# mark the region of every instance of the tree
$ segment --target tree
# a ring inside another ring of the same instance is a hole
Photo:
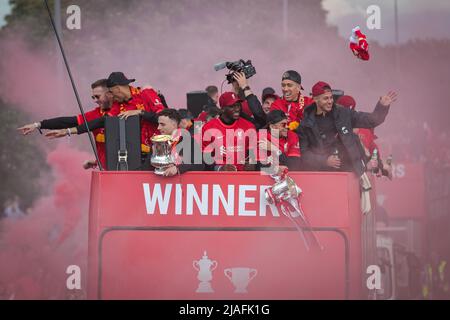
[[[37,145],[37,140],[32,137],[23,138],[16,130],[20,125],[29,121],[23,113],[5,104],[0,100],[0,138],[0,176],[2,180],[2,186],[0,190],[0,204],[4,204],[6,200],[12,199],[16,194],[22,200],[21,204],[23,209],[29,207],[32,203],[40,194],[40,178],[48,172],[48,167],[42,151]]]

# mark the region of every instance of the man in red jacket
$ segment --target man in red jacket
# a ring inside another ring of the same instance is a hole
[[[111,110],[112,115],[117,115],[122,118],[126,118],[137,115],[141,117],[141,144],[142,158],[145,163],[151,150],[151,137],[157,132],[158,120],[157,114],[165,108],[160,98],[155,90],[149,88],[143,90],[129,85],[136,79],[129,79],[121,72],[112,72],[108,78],[106,84],[114,100]],[[86,133],[86,125],[82,123],[77,126],[69,128],[66,130],[52,130],[45,134],[50,138],[59,138],[68,135]],[[104,128],[105,124],[105,117],[103,116],[90,121],[88,120],[88,127],[93,131],[100,128]]]
[[[304,108],[313,103],[313,98],[304,96],[300,93],[303,88],[301,84],[301,78],[300,74],[296,71],[292,70],[288,70],[283,74],[282,79],[281,85],[282,89],[283,97],[274,101],[271,106],[271,110],[282,110],[286,115],[288,119],[288,126],[290,130],[296,130],[300,122],[303,118],[303,112]]]
[[[161,101],[161,100],[156,91],[152,89],[140,89],[129,85],[136,80],[134,79],[127,79],[122,72],[114,72],[109,76],[107,85],[114,98],[115,103],[114,103],[113,108],[118,108],[120,117],[126,118],[135,115],[141,115],[145,111],[155,114],[161,111],[165,108]],[[150,153],[151,138],[157,131],[157,118],[154,122],[146,121],[145,118],[141,120],[141,145],[143,153]]]
[[[85,112],[85,117],[88,122],[105,116],[116,116],[118,110],[112,108],[113,104],[113,95],[108,91],[107,84],[107,79],[100,79],[91,84],[92,94],[92,98],[95,102],[97,106],[92,110]],[[74,116],[69,116],[46,119],[41,121],[26,125],[18,129],[26,136],[36,130],[46,129],[47,130],[56,130],[62,134],[67,134],[67,129],[84,123],[84,119],[81,114]],[[92,130],[94,137],[98,155],[102,168],[106,168],[106,162],[105,141],[104,128],[100,128]],[[97,160],[87,160],[82,166],[87,169],[97,166]]]

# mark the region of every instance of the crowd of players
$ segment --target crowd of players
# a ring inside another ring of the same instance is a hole
[[[100,166],[97,160],[87,160],[83,165],[85,169],[98,167],[106,169],[105,134],[105,118],[110,117],[140,117],[142,166],[140,170],[151,170],[152,140],[156,135],[170,135],[175,161],[165,168],[164,175],[171,176],[188,171],[214,170],[219,171],[252,171],[267,168],[272,174],[286,170],[343,171],[354,171],[359,177],[368,170],[390,177],[391,171],[389,159],[382,160],[380,151],[375,142],[376,137],[373,129],[385,120],[391,104],[397,97],[396,92],[390,92],[380,98],[372,113],[355,111],[356,101],[350,96],[340,96],[336,102],[331,85],[320,80],[312,88],[310,97],[303,94],[302,79],[298,72],[290,70],[283,73],[281,80],[281,97],[271,88],[264,89],[260,100],[250,87],[244,73],[233,72],[230,91],[219,94],[216,86],[208,86],[206,90],[210,101],[195,119],[187,109],[170,109],[163,96],[153,88],[139,88],[131,85],[136,79],[129,79],[121,72],[112,72],[108,78],[95,81],[91,86],[93,99],[97,106],[83,115],[53,118],[25,125],[18,129],[26,136],[36,130],[47,130],[45,136],[51,138],[78,135],[91,131],[94,137]]]

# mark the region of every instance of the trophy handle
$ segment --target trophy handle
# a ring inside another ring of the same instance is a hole
[[[257,274],[257,270],[255,269],[251,269],[250,272],[250,276],[249,283]],[[253,276],[252,274],[253,272]]]
[[[224,272],[225,276],[231,281],[232,281],[232,270],[230,269],[225,269]]]
[[[195,270],[200,271],[200,268],[198,266],[198,261],[193,261],[193,265],[194,269],[197,269]]]
[[[214,260],[211,265],[213,267],[209,270],[212,271],[216,269],[218,265],[217,261]]]

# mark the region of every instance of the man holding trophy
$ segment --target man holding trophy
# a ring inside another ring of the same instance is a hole
[[[204,169],[200,145],[195,141],[194,136],[188,130],[180,128],[181,117],[177,110],[173,109],[165,109],[158,113],[158,128],[160,135],[153,136],[151,140],[153,145],[150,161],[155,168],[155,174],[162,176],[173,176],[179,173],[183,173],[187,171],[203,171]]]

